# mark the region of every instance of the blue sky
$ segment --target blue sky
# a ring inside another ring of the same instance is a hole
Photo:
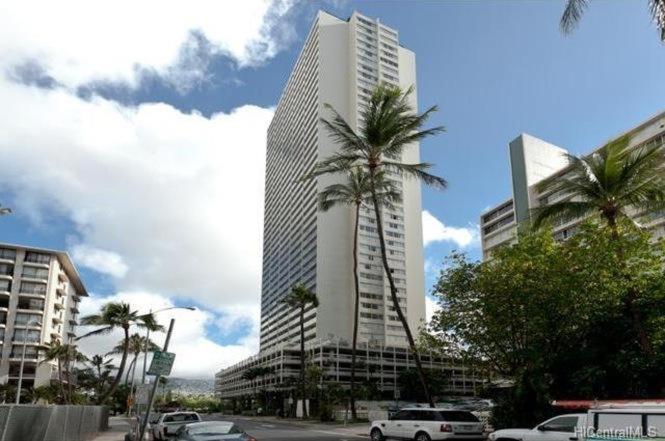
[[[665,108],[665,46],[660,43],[645,1],[592,2],[577,31],[565,37],[557,29],[563,1],[388,1],[283,3],[282,7],[259,11],[226,1],[185,21],[181,11],[166,11],[163,25],[147,34],[140,25],[151,17],[151,10],[135,11],[138,19],[120,27],[120,36],[100,22],[87,44],[62,37],[64,26],[28,20],[34,35],[11,34],[10,17],[0,38],[15,44],[0,48],[0,58],[5,51],[2,118],[9,135],[0,145],[10,167],[0,181],[0,204],[14,207],[17,214],[0,219],[0,240],[70,250],[78,261],[84,280],[98,300],[121,291],[126,299],[161,299],[166,305],[197,304],[202,314],[191,322],[191,335],[218,358],[238,359],[254,349],[257,285],[261,265],[256,253],[239,256],[260,246],[260,172],[245,178],[245,199],[224,189],[223,173],[234,173],[233,161],[252,161],[259,172],[264,130],[318,8],[346,18],[355,9],[399,30],[401,43],[416,53],[420,109],[436,104],[441,108],[431,123],[446,125],[447,133],[422,143],[422,160],[436,164],[435,171],[451,183],[445,192],[423,191],[423,208],[449,227],[475,229],[481,211],[511,196],[506,144],[523,131],[580,154]],[[197,234],[236,227],[223,206],[239,208],[249,221],[242,224],[247,243],[221,233],[213,252]],[[437,240],[426,248],[428,290],[433,282],[438,264],[458,243]],[[88,18],[80,8],[73,16],[64,9],[51,11],[75,29]],[[206,269],[179,284],[168,265],[185,272],[195,266]],[[16,67],[29,64],[41,79],[37,84]],[[201,376],[196,367],[181,365],[182,375]],[[15,5],[14,23],[30,15]],[[464,248],[473,258],[480,257],[477,243]],[[197,38],[181,39],[173,29],[196,34]],[[178,263],[155,256],[182,256]],[[128,19],[119,12],[108,21]],[[126,147],[117,152],[113,140]]]

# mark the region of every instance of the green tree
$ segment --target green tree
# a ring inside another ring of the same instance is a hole
[[[665,174],[662,169],[662,165],[665,160],[665,149],[660,145],[648,145],[636,148],[629,148],[630,136],[623,136],[611,142],[590,155],[582,157],[568,155],[571,168],[562,176],[555,176],[542,182],[538,187],[538,192],[563,196],[563,199],[545,205],[534,210],[534,226],[539,228],[545,221],[574,219],[583,216],[598,215],[609,226],[612,237],[617,240],[621,232],[619,220],[631,220],[631,211],[646,214],[665,209]],[[653,354],[652,345],[647,335],[641,314],[636,305],[638,289],[629,285],[625,297],[626,310],[631,318],[641,349],[648,354]],[[625,266],[622,248],[616,248],[620,259],[618,270]]]
[[[53,384],[44,385],[28,389],[28,400],[34,404],[41,400],[45,401],[48,403],[54,403],[58,400],[59,394],[58,386]]]
[[[281,301],[289,307],[299,311],[300,335],[300,357],[301,361],[300,378],[300,383],[301,395],[303,402],[303,418],[307,418],[306,395],[306,387],[305,370],[306,362],[305,343],[304,320],[305,309],[310,306],[314,308],[318,307],[319,302],[316,294],[308,289],[302,284],[297,284],[292,287],[291,292]]]
[[[336,206],[345,205],[354,207],[354,236],[352,253],[353,257],[354,292],[354,309],[352,343],[352,352],[349,396],[352,419],[357,419],[355,403],[356,389],[356,384],[355,380],[359,306],[358,245],[358,234],[360,211],[362,206],[371,206],[371,180],[368,174],[362,169],[354,169],[349,172],[345,183],[332,184],[319,193],[319,209],[325,212]],[[376,195],[382,205],[392,207],[392,204],[401,200],[401,195],[393,185],[380,174],[375,179],[379,190]]]
[[[512,381],[514,386],[502,392],[495,417],[497,426],[532,424],[550,415],[549,401],[558,398],[602,398],[659,396],[660,392],[659,379],[664,376],[665,346],[662,328],[665,323],[665,284],[663,280],[665,262],[663,242],[652,244],[648,234],[633,228],[624,220],[620,226],[628,231],[617,239],[612,237],[610,227],[591,223],[584,224],[574,237],[563,243],[557,243],[548,231],[522,232],[516,244],[496,250],[491,260],[482,263],[469,261],[463,254],[454,253],[445,264],[435,287],[441,310],[435,314],[430,326],[435,336],[468,360],[478,360],[480,364],[488,364],[493,372]],[[631,322],[623,313],[622,297],[629,283],[640,290],[639,305],[644,315],[647,333],[657,345],[658,358],[649,357],[639,350],[630,336]],[[619,259],[616,248],[622,248],[627,264],[622,268],[630,277],[615,277]]]
[[[562,16],[560,22],[560,27],[564,33],[570,33],[577,25],[581,19],[584,12],[588,5],[589,0],[567,0],[567,2]],[[649,6],[650,12],[660,32],[660,36],[661,40],[665,41],[665,0],[649,0],[648,4]]]
[[[412,87],[403,92],[400,88],[383,84],[376,87],[373,92],[364,114],[364,120],[357,133],[332,106],[326,105],[332,114],[332,120],[321,119],[331,137],[339,146],[338,153],[318,163],[308,177],[314,177],[324,174],[347,173],[351,170],[360,169],[366,172],[370,178],[370,192],[377,228],[384,272],[389,283],[393,307],[403,327],[410,347],[413,353],[423,388],[428,391],[420,357],[411,331],[406,318],[399,303],[398,292],[388,260],[379,197],[381,177],[391,174],[417,179],[429,185],[442,188],[447,184],[444,179],[428,173],[431,164],[402,162],[403,153],[415,143],[429,136],[442,132],[444,127],[422,128],[428,118],[437,110],[435,106],[418,115],[411,104]],[[431,395],[427,392],[429,402],[433,405]]]
[[[399,372],[397,381],[399,385],[401,399],[405,400],[420,401],[427,400],[427,397],[422,387],[417,370],[409,368]],[[449,383],[449,379],[444,372],[437,370],[425,369],[425,375],[431,392],[435,395],[441,396],[445,391]]]
[[[141,315],[136,311],[132,310],[129,304],[122,302],[109,302],[102,307],[100,313],[87,316],[81,319],[81,324],[85,326],[98,326],[99,328],[85,334],[77,339],[84,338],[95,335],[108,334],[117,329],[121,329],[124,334],[122,358],[115,378],[108,388],[97,401],[100,404],[104,403],[114,392],[121,380],[126,363],[129,351],[130,337],[129,331],[132,326],[148,329],[151,331],[163,331],[163,327],[157,323],[153,315],[149,313]]]

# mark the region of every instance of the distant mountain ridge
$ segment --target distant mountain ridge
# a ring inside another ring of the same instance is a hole
[[[214,392],[214,379],[188,379],[172,377],[168,379],[165,389],[172,392],[173,394],[186,395],[212,395]]]

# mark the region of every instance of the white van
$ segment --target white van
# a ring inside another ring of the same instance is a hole
[[[665,441],[665,406],[661,405],[648,406],[608,405],[591,409],[585,414],[574,414],[560,415],[545,421],[531,429],[506,429],[495,431],[489,435],[489,441],[600,441],[655,440],[659,439]]]

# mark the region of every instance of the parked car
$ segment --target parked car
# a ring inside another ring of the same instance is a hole
[[[176,441],[200,441],[223,440],[257,441],[256,439],[245,432],[237,425],[232,422],[218,421],[207,421],[188,424],[181,427],[176,433]]]
[[[370,430],[370,437],[372,441],[382,441],[388,439],[407,439],[419,441],[448,440],[453,441],[480,441],[484,439],[483,432],[484,426],[475,415],[468,411],[418,407],[420,408],[404,408],[387,420],[381,420],[372,422]]]
[[[158,418],[151,425],[151,432],[153,440],[160,441],[166,440],[169,437],[174,436],[179,429],[183,426],[190,423],[200,422],[201,418],[197,412],[170,412],[160,414]]]
[[[538,425],[532,429],[505,429],[494,432],[489,435],[489,441],[583,441],[617,439],[626,440],[635,440],[659,438],[665,438],[665,406],[660,405],[650,406],[635,406],[610,405],[591,409],[586,413],[582,413],[562,415],[552,418]]]
[[[586,428],[587,414],[581,413],[576,414],[567,414],[554,417],[543,422],[531,429],[506,429],[495,431],[489,435],[489,440],[494,441],[577,441],[579,434]]]

